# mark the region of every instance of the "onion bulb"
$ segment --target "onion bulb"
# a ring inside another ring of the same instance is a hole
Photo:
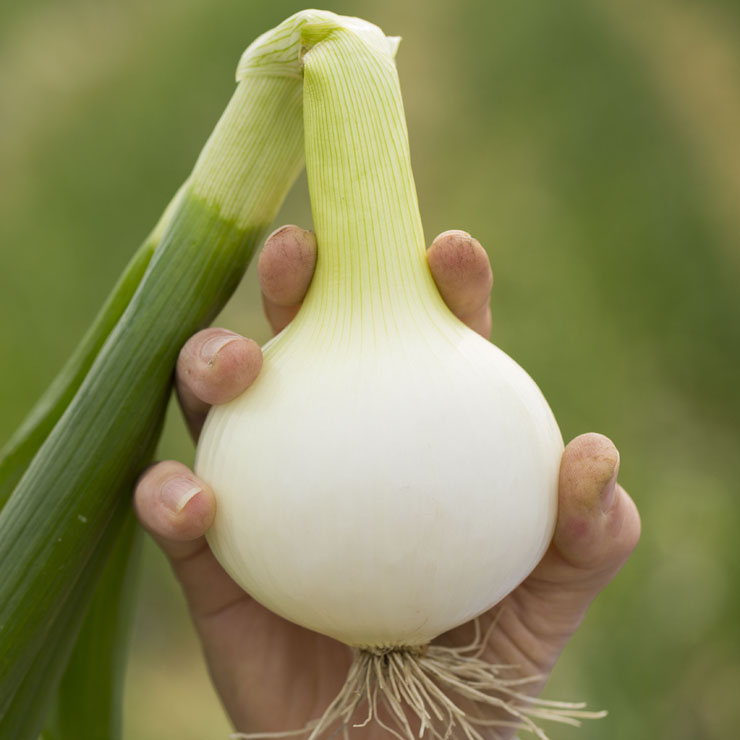
[[[264,347],[264,367],[254,384],[236,400],[211,409],[198,446],[195,470],[217,494],[217,514],[207,537],[213,552],[233,579],[258,601],[284,618],[355,647],[355,674],[326,715],[311,727],[315,738],[338,721],[351,725],[350,707],[369,684],[368,676],[393,653],[404,661],[422,659],[432,639],[490,609],[529,574],[548,548],[556,520],[558,473],[564,445],[555,419],[537,384],[509,356],[456,319],[442,300],[428,268],[394,56],[397,43],[372,24],[319,11],[303,11],[256,41],[244,54],[252,71],[261,57],[265,74],[303,76],[306,163],[318,249],[316,273],[295,321]],[[513,719],[530,721],[514,706]],[[413,706],[423,726],[423,710]]]

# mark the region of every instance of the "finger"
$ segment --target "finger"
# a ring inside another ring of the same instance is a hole
[[[578,626],[592,600],[614,577],[636,546],[640,535],[640,518],[634,502],[618,483],[619,457],[617,449],[608,438],[598,434],[585,434],[574,439],[565,449],[560,469],[559,512],[553,541],[543,560],[517,591],[513,602],[523,625],[543,642],[559,649]]]
[[[640,531],[640,518],[633,501],[617,482],[620,459],[616,447],[607,437],[597,434],[585,434],[574,439],[566,448],[561,465],[559,492],[559,514],[553,541],[554,550],[563,564],[563,568],[549,570],[551,577],[575,584],[599,583],[605,585],[629,556],[638,542]]]
[[[493,274],[487,254],[478,241],[465,232],[457,230],[443,232],[434,240],[427,253],[427,260],[434,279],[442,297],[452,312],[473,329],[487,338],[490,334],[491,321],[490,298],[493,281]]]
[[[267,239],[258,261],[258,273],[266,316],[276,334],[292,320],[299,309],[311,281],[316,263],[317,247],[314,233],[292,225],[287,225],[276,230]]]
[[[218,613],[248,598],[244,591],[227,575],[214,556],[204,536],[214,519],[216,507],[214,495],[211,489],[182,463],[166,460],[151,467],[139,478],[134,495],[134,507],[141,524],[148,530],[167,556],[182,586],[194,616],[200,618]]]
[[[197,439],[208,411],[211,405],[225,403],[240,395],[256,378],[262,366],[262,356],[260,348],[254,341],[224,329],[210,328],[197,333],[183,346],[178,358],[176,370],[176,388],[185,419],[193,437]]]

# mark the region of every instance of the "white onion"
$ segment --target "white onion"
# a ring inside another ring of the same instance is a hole
[[[333,326],[317,317],[328,339],[313,336],[317,318],[308,305],[303,320],[286,330],[264,349],[264,366],[256,383],[242,397],[211,412],[199,447],[197,471],[218,493],[217,517],[207,539],[230,575],[255,598],[285,618],[355,646],[419,645],[489,609],[526,576],[543,555],[552,534],[562,442],[552,414],[535,384],[510,358],[462,324],[441,307],[419,319],[396,315],[398,334],[376,334],[374,341],[359,342],[364,329],[351,321],[331,340]]]
[[[563,445],[556,421],[538,387],[512,359],[461,323],[443,303],[428,270],[391,42],[374,25],[309,10],[286,21],[274,37],[266,34],[244,56],[252,62],[262,53],[270,74],[296,74],[303,62],[307,168],[319,251],[316,272],[303,306],[294,322],[264,348],[264,366],[257,381],[240,398],[211,410],[197,450],[196,471],[216,492],[218,513],[207,540],[229,574],[260,603],[293,622],[371,652],[418,647],[491,608],[528,575],[548,548],[556,518],[558,474]]]

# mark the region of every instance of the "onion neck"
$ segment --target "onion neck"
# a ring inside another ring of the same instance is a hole
[[[268,223],[284,193],[273,181],[275,172],[296,172],[300,165],[301,117],[305,135],[306,165],[318,246],[317,267],[302,310],[291,326],[291,333],[310,335],[312,343],[320,333],[326,341],[346,342],[347,338],[407,335],[409,325],[424,326],[451,316],[438,293],[427,264],[424,238],[410,160],[408,137],[394,55],[399,39],[387,37],[374,24],[324,11],[308,10],[297,13],[260,37],[245,51],[237,70],[238,90],[191,177],[193,190],[236,221],[253,220],[256,212]],[[251,191],[242,185],[248,175],[257,183]],[[280,109],[283,114],[270,118],[264,113]],[[330,323],[334,328],[329,337],[325,329]],[[255,180],[253,169],[265,174]],[[254,136],[255,126],[263,134]]]
[[[356,326],[398,326],[404,315],[429,312],[443,305],[427,266],[425,243],[410,160],[409,146],[397,71],[392,57],[396,45],[380,33],[377,39],[331,22],[303,27],[304,46],[311,46],[304,56],[304,114],[306,165],[315,227],[319,249],[316,270],[302,313],[315,319],[315,312],[339,314]]]

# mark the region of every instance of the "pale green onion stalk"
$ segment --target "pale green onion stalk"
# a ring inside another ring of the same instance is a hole
[[[264,366],[256,382],[240,398],[210,411],[197,452],[196,471],[213,487],[219,504],[208,542],[230,575],[256,599],[283,617],[358,649],[347,686],[320,721],[310,726],[314,738],[341,722],[346,731],[363,696],[373,714],[382,693],[406,738],[414,736],[397,713],[399,698],[382,689],[391,654],[405,666],[407,703],[423,728],[430,725],[438,699],[421,700],[414,670],[435,671],[444,690],[477,660],[444,648],[426,647],[436,636],[489,610],[531,572],[549,545],[556,518],[558,474],[564,444],[552,412],[535,383],[511,358],[459,321],[441,300],[428,268],[394,54],[397,42],[367,22],[306,10],[262,38],[281,39],[280,53],[270,60],[270,73],[292,79],[303,74],[306,163],[318,246],[317,270],[296,320],[264,348]],[[502,720],[534,727],[528,712],[575,722],[580,707],[548,709],[511,692]],[[442,715],[473,733],[476,719],[444,710]],[[491,665],[489,690],[507,690]]]
[[[302,85],[299,79],[276,76],[246,67],[239,72],[237,89],[199,158],[192,173],[153,239],[160,241],[151,258],[146,248],[112,301],[63,379],[8,448],[8,463],[0,466],[0,495],[5,501],[0,513],[0,739],[19,740],[38,736],[44,713],[35,710],[27,722],[22,711],[26,701],[36,702],[42,683],[44,697],[52,693],[48,655],[53,652],[55,676],[68,655],[66,640],[73,639],[99,574],[98,562],[121,525],[120,506],[130,507],[129,494],[136,478],[148,461],[167,405],[177,353],[190,335],[212,321],[235,287],[303,165]],[[252,60],[259,66],[260,48],[255,49]],[[65,650],[56,649],[64,632]]]

